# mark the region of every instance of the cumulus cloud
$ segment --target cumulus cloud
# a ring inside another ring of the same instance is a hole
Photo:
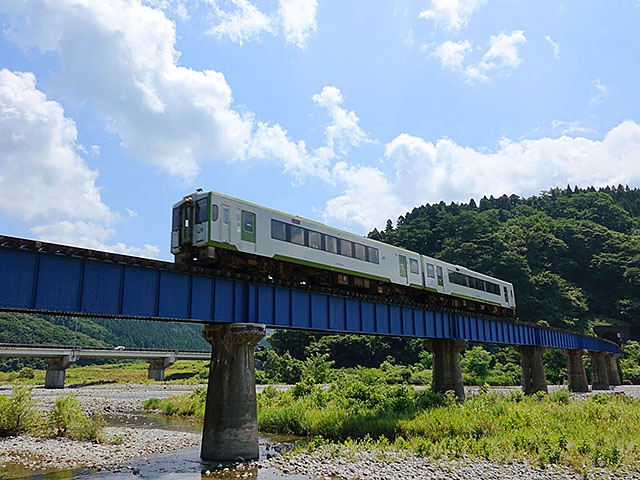
[[[346,152],[348,147],[357,146],[362,143],[369,141],[367,134],[359,127],[359,119],[354,111],[348,111],[342,108],[343,100],[341,92],[338,88],[331,86],[325,86],[320,93],[313,95],[312,99],[317,105],[325,108],[328,112],[331,118],[331,123],[325,128],[325,134],[328,147],[332,149],[337,148],[342,154]]]
[[[241,113],[234,108],[231,89],[222,73],[212,70],[198,71],[178,65],[179,55],[175,48],[176,34],[174,24],[165,17],[161,10],[155,10],[135,0],[115,0],[108,2],[97,2],[90,0],[70,0],[63,2],[52,0],[8,0],[2,8],[12,9],[14,21],[6,35],[25,50],[35,49],[56,54],[60,62],[60,72],[57,81],[59,89],[73,99],[91,104],[113,134],[120,138],[123,146],[131,156],[156,166],[188,182],[196,177],[202,162],[247,160],[253,153],[259,151],[263,157],[278,150],[297,151],[303,144],[289,140],[280,126],[271,126],[270,135],[265,135],[265,128],[249,113]],[[288,157],[282,160],[284,169],[291,169],[295,163]],[[303,171],[295,173],[301,175],[309,168],[300,160]],[[261,139],[268,140],[268,145],[258,145]]]
[[[311,36],[317,29],[316,20],[318,5],[317,0],[280,0],[278,9],[270,14],[260,11],[257,6],[247,0],[230,0],[226,2],[220,2],[216,0],[206,0],[212,7],[211,21],[212,25],[208,32],[220,39],[226,39],[242,45],[244,42],[258,39],[264,34],[278,35],[281,31],[284,36],[285,41],[303,49]],[[219,5],[225,3],[223,7]]]
[[[316,22],[316,17],[318,6],[317,0],[280,0],[280,6],[278,11],[278,15],[281,21],[284,34],[287,42],[294,44],[301,48],[305,47],[309,38],[317,29]]]
[[[207,33],[215,36],[221,39],[227,39],[241,45],[246,41],[250,41],[258,37],[265,32],[274,32],[271,19],[266,15],[259,11],[257,7],[246,0],[232,0],[231,2],[235,8],[230,11],[226,11],[220,8],[216,2],[213,3],[214,17],[217,21],[209,30]]]
[[[122,219],[101,201],[100,189],[96,184],[98,173],[88,167],[80,154],[82,149],[77,143],[77,131],[74,121],[66,117],[60,104],[47,98],[36,86],[35,76],[31,73],[17,72],[1,69],[0,74],[0,188],[0,211],[9,216],[14,216],[31,225],[31,231],[43,240],[56,241],[95,248],[119,251],[134,251],[157,257],[160,249],[148,245],[140,249],[122,244],[109,245],[108,240],[115,232],[111,226]]]
[[[447,69],[455,71],[463,71],[465,67],[463,67],[465,58],[472,50],[472,43],[468,40],[457,42],[447,41],[439,45],[437,45],[432,55],[440,60],[443,69]]]
[[[466,40],[457,42],[446,41],[436,46],[431,55],[440,61],[442,68],[456,72],[466,81],[471,84],[481,81],[486,81],[493,76],[508,75],[518,67],[522,62],[520,54],[520,46],[526,42],[524,31],[519,30],[508,33],[502,33],[490,36],[487,49],[479,62],[464,62],[473,51],[472,41]]]
[[[418,17],[433,21],[437,27],[452,31],[456,31],[466,27],[473,12],[487,4],[487,0],[431,0],[430,7],[421,11]]]
[[[325,218],[343,221],[350,218],[365,231],[377,226],[383,226],[385,221],[420,204],[447,201],[467,202],[470,198],[515,193],[524,197],[534,195],[553,186],[570,184],[599,186],[625,184],[637,184],[640,180],[640,172],[635,166],[635,159],[640,148],[640,126],[632,121],[624,121],[606,134],[602,140],[566,136],[518,141],[503,139],[495,152],[486,152],[459,145],[451,139],[443,138],[434,143],[406,134],[399,135],[385,146],[384,165],[378,168],[365,167],[344,169],[341,173],[346,193],[327,202],[324,212]],[[373,202],[379,209],[367,207],[367,202]]]

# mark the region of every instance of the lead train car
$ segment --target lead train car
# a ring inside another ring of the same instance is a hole
[[[476,310],[477,304],[499,307],[500,316],[512,316],[515,306],[512,284],[467,269],[400,248],[336,229],[307,219],[272,210],[215,192],[195,192],[173,206],[171,249],[178,263],[213,263],[230,270],[247,270],[265,277],[282,279],[368,291],[382,292],[414,299],[429,291],[430,301],[445,306],[468,306]]]

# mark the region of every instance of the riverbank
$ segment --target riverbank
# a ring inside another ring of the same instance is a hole
[[[277,478],[272,474],[261,473],[276,469],[284,473],[279,478],[295,478],[288,476],[294,474],[316,478],[333,478],[375,480],[400,478],[433,480],[438,479],[470,480],[487,479],[501,480],[528,479],[545,480],[612,479],[640,479],[640,473],[613,474],[595,470],[576,472],[557,467],[538,468],[524,463],[500,464],[479,460],[436,460],[390,449],[339,447],[329,445],[310,453],[305,452],[292,456],[270,455],[246,467],[244,471],[261,480]],[[115,442],[98,444],[60,439],[41,439],[29,436],[0,439],[0,473],[15,464],[23,465],[33,472],[43,472],[58,469],[85,468],[95,471],[123,470],[136,473],[135,465],[147,457],[162,453],[168,456],[174,451],[199,445],[202,436],[198,433],[165,430],[156,428],[110,427],[105,428],[106,436]],[[41,409],[47,409],[60,394],[75,394],[86,412],[93,413],[100,411],[109,414],[126,416],[130,412],[141,411],[145,400],[187,393],[198,387],[194,385],[165,385],[153,384],[131,385],[110,384],[106,385],[66,388],[62,390],[47,390],[37,386],[32,392]],[[636,397],[640,396],[640,386],[616,387],[615,392]],[[10,387],[0,385],[0,394],[10,394]]]

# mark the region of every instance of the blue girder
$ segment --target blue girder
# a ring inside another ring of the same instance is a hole
[[[330,333],[357,333],[428,338],[461,339],[486,343],[538,346],[618,353],[618,346],[613,342],[562,330],[546,328],[531,324],[438,311],[271,285],[257,284],[242,280],[216,277],[201,271],[195,271],[169,263],[54,245],[0,236],[0,311],[24,311],[53,314],[200,322],[245,323],[258,323],[277,328],[304,329]]]

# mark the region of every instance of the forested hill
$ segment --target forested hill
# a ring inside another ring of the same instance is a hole
[[[530,198],[522,198],[517,195],[483,198],[477,204],[473,199],[467,204],[437,204],[418,207],[397,220],[395,229],[390,219],[383,231],[373,230],[369,237],[450,262],[512,282],[515,289],[518,316],[521,320],[535,322],[544,320],[553,326],[587,332],[591,326],[599,324],[630,324],[636,339],[640,334],[640,190],[619,186],[617,188],[553,189]]]

